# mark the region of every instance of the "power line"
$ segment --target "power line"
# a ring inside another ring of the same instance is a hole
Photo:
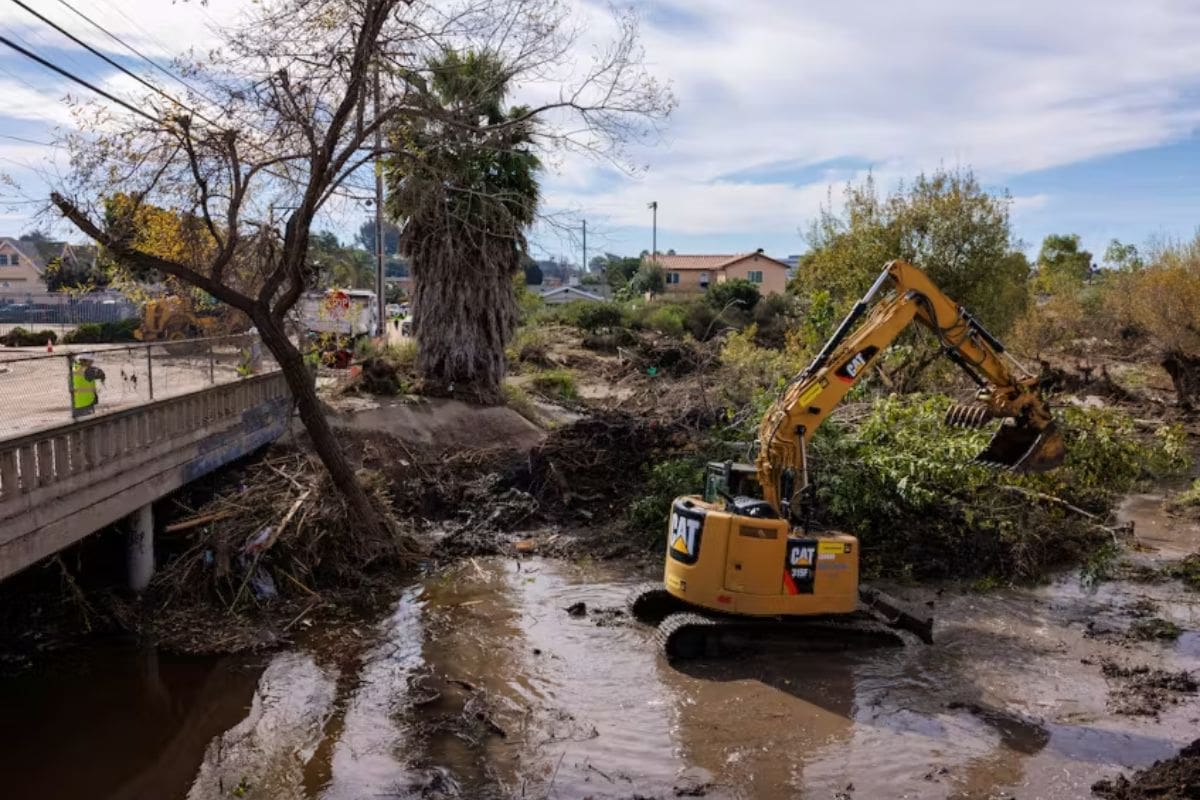
[[[85,87],[132,112],[156,124],[161,124],[160,120],[140,109],[117,97],[29,50],[16,44],[7,37],[0,35],[0,43],[5,45],[41,65]]]
[[[161,89],[125,67],[99,50],[89,44],[30,7],[20,0],[10,0],[15,4],[34,16],[91,53],[117,69],[168,100],[198,116],[203,117]]]
[[[160,65],[148,56],[143,53],[75,7],[67,0],[57,0],[64,6],[127,50],[148,63],[157,70],[209,102],[219,106],[219,103],[206,95],[194,86]],[[120,9],[115,9],[120,13]]]
[[[60,146],[53,143],[39,141],[14,135],[0,133],[0,138],[8,139],[29,144],[50,147],[58,147]]]

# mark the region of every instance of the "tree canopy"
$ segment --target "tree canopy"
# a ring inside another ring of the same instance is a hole
[[[945,293],[968,308],[997,333],[1005,331],[1026,304],[1029,265],[1011,231],[1009,212],[1011,201],[1007,194],[993,195],[983,190],[972,171],[965,169],[939,170],[930,175],[921,175],[882,198],[872,177],[847,185],[841,209],[824,206],[807,232],[811,250],[802,258],[792,288],[806,298],[824,290],[843,312],[866,291],[887,261],[897,258],[908,260],[924,270]]]

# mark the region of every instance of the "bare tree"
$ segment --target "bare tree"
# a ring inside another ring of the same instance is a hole
[[[594,65],[580,71],[574,61],[584,26],[572,23],[571,6],[559,0],[263,0],[238,27],[222,31],[223,46],[204,59],[184,65],[190,91],[184,96],[148,92],[134,114],[97,106],[79,116],[88,121],[82,133],[69,137],[73,172],[52,195],[52,202],[75,226],[127,265],[160,272],[203,290],[250,316],[283,371],[314,447],[362,524],[382,533],[386,523],[359,484],[324,415],[301,353],[285,332],[285,317],[314,280],[308,257],[310,231],[319,214],[366,200],[372,161],[390,153],[404,155],[392,142],[376,148],[375,133],[403,121],[445,114],[430,93],[428,65],[445,52],[472,49],[499,53],[529,89],[528,118],[542,120],[543,145],[620,159],[622,143],[651,129],[672,104],[671,95],[641,68],[636,26],[626,19],[616,26],[614,43],[596,48]],[[168,209],[180,218],[189,240],[165,242],[143,223],[146,208]],[[478,128],[482,139],[522,120],[466,119],[454,114],[446,122]],[[583,75],[570,86],[561,82],[574,74]]]

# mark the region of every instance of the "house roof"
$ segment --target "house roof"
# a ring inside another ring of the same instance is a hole
[[[665,270],[680,271],[692,270],[707,271],[718,271],[743,260],[756,256],[768,261],[778,264],[786,269],[788,265],[776,259],[770,257],[760,252],[745,253],[730,255],[719,255],[699,254],[695,255],[681,254],[659,254],[656,260]],[[650,257],[646,256],[643,261],[649,261]]]
[[[594,293],[575,285],[565,285],[551,288],[539,292],[543,298],[551,295],[560,294],[575,294],[587,299],[599,301],[605,300],[601,295]]]
[[[44,270],[45,263],[34,245],[28,242],[23,242],[14,237],[0,236],[0,244],[8,244],[20,254],[34,267],[39,274]]]

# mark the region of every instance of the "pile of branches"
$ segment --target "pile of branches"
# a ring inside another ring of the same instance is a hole
[[[165,610],[174,605],[218,604],[231,614],[299,595],[317,598],[322,590],[356,585],[375,568],[411,563],[419,554],[416,543],[393,522],[387,538],[371,537],[352,523],[346,504],[315,456],[301,451],[284,450],[246,467],[232,482],[209,500],[166,527],[163,545],[179,552],[156,575],[151,588]],[[389,508],[385,482],[377,472],[362,470],[358,475],[381,508]]]
[[[631,496],[643,479],[643,467],[662,458],[665,453],[673,453],[693,446],[691,433],[681,425],[665,424],[619,411],[602,411],[556,430],[530,454],[527,491],[540,501],[544,513],[566,512],[589,519],[601,512],[607,512],[614,519],[622,516]]]

